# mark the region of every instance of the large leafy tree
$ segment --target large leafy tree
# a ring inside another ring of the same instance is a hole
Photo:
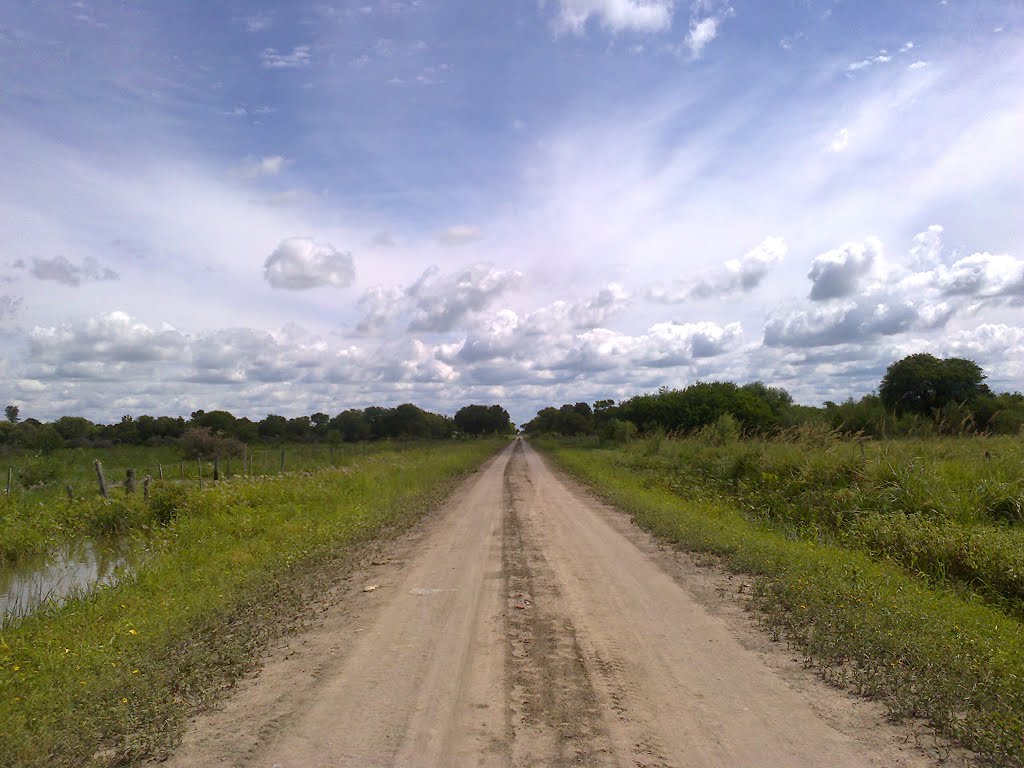
[[[949,404],[970,404],[980,397],[990,394],[988,386],[984,383],[985,375],[980,367],[973,361],[961,358],[941,359],[927,353],[919,353],[905,357],[889,366],[879,388],[879,396],[886,407],[898,414],[913,413],[930,417]]]
[[[504,408],[497,404],[488,406],[482,405],[470,405],[462,408],[454,415],[454,421],[457,427],[465,434],[471,435],[492,434],[490,433],[504,434],[513,432],[514,428],[509,415]]]

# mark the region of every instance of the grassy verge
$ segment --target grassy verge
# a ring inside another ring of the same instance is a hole
[[[630,468],[615,451],[588,449],[550,442],[539,443],[563,467],[587,483],[615,505],[631,513],[638,524],[685,549],[718,554],[730,568],[759,576],[755,599],[772,631],[799,644],[830,681],[884,701],[892,715],[926,718],[935,728],[999,766],[1024,766],[1024,625],[992,607],[968,601],[912,576],[896,565],[873,561],[868,555],[832,544],[791,538],[745,515],[735,500],[707,490],[680,496]]]
[[[833,541],[900,564],[912,572],[975,593],[1018,618],[1024,618],[1024,456],[1019,441],[1007,438],[873,443],[863,446],[848,441],[826,440],[813,444],[805,442],[744,441],[717,445],[690,439],[636,442],[609,455],[609,460],[680,496],[712,493],[735,502],[749,517],[803,538]]]
[[[172,522],[152,537],[149,563],[131,578],[55,609],[44,609],[0,629],[0,765],[35,766],[119,765],[161,753],[174,743],[188,714],[251,667],[267,638],[287,628],[339,552],[388,528],[405,524],[444,496],[459,478],[495,452],[500,442],[475,441],[438,444],[398,451],[383,449],[353,461],[349,467],[255,482],[241,479],[206,490],[185,492],[176,500]]]
[[[0,563],[43,552],[68,540],[83,536],[104,536],[123,533],[161,523],[160,500],[146,503],[141,488],[143,476],[151,476],[155,490],[161,471],[165,479],[158,483],[166,490],[179,485],[186,489],[211,484],[214,470],[213,460],[181,460],[181,448],[176,446],[151,447],[120,446],[100,449],[63,449],[44,454],[21,454],[5,456],[0,462],[4,472],[0,483],[7,483],[6,466],[12,467],[12,491],[10,495],[0,494]],[[364,455],[381,450],[378,444],[361,443],[335,446],[305,445],[251,446],[247,454],[252,460],[252,474],[263,477],[282,474],[280,453],[286,453],[285,471],[309,471],[346,465]],[[243,475],[242,458],[223,459],[219,468],[222,477]],[[101,460],[109,487],[109,500],[100,498],[94,462]],[[128,468],[136,472],[138,489],[128,494],[123,486]],[[390,443],[389,449],[403,444]]]

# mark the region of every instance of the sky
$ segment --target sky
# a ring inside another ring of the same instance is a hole
[[[74,414],[105,423],[127,415],[185,415],[201,407],[257,418],[411,402],[448,415],[467,403],[502,403],[520,424],[548,405],[614,398],[712,380],[763,381],[812,406],[874,391],[889,364],[912,352],[971,358],[983,367],[996,391],[1024,390],[1024,3],[1013,1],[921,0],[300,0],[290,1],[20,0],[0,5],[0,399],[43,421]]]

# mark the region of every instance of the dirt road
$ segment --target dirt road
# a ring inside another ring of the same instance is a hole
[[[826,687],[792,661],[782,646],[759,638],[740,610],[716,609],[711,577],[659,547],[621,515],[601,505],[551,471],[528,443],[511,445],[469,480],[444,508],[399,542],[391,542],[367,569],[343,587],[317,627],[284,643],[221,709],[198,718],[170,765],[311,768],[346,766],[823,766],[925,766],[932,761],[900,741],[901,732],[882,723],[878,709]]]

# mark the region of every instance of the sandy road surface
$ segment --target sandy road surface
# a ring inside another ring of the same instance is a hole
[[[707,585],[697,586],[695,569],[673,568],[672,558],[624,520],[551,472],[536,452],[522,442],[512,445],[472,477],[442,510],[402,540],[386,545],[367,568],[345,584],[317,627],[281,645],[258,676],[245,684],[221,709],[198,718],[171,764],[182,766],[251,766],[293,768],[351,766],[838,766],[924,766],[931,761],[899,741],[900,732],[880,722],[877,710],[823,686],[810,675],[777,664],[751,640],[749,622],[709,607]],[[363,593],[367,581],[379,586]]]

